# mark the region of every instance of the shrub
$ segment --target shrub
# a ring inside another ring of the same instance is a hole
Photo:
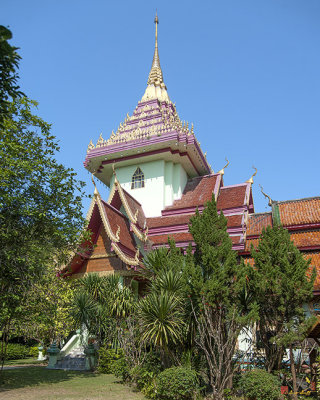
[[[39,353],[38,346],[32,346],[34,347],[30,347],[29,350],[29,356],[35,358],[37,358]]]
[[[116,371],[118,367],[116,364],[117,360],[124,359],[124,353],[122,349],[117,349],[117,350],[104,347],[99,348],[98,357],[98,371],[102,373],[110,374],[114,374]]]
[[[33,346],[29,348],[29,356],[34,358],[38,358],[39,353],[39,349],[37,348],[40,346]],[[42,354],[45,355],[46,355],[46,348],[43,346]]]
[[[15,343],[8,343],[7,348],[6,360],[13,360],[22,359],[30,357],[30,350],[27,346]]]
[[[239,389],[241,389],[246,397],[250,399],[261,400],[278,400],[280,397],[280,383],[278,379],[273,375],[269,373],[264,370],[259,369],[255,369],[246,373],[240,378],[239,383]]]
[[[172,367],[161,372],[158,376],[156,380],[156,384],[157,396],[158,399],[173,400],[188,400],[194,399],[197,394],[199,390],[199,386],[197,374],[195,371],[189,368],[179,367]]]
[[[112,367],[114,375],[119,378],[121,378],[124,382],[128,380],[129,376],[129,369],[125,358],[123,357],[121,357],[113,362],[113,367]]]

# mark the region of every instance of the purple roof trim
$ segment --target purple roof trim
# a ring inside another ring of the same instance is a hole
[[[178,225],[164,226],[160,227],[150,228],[148,233],[148,237],[150,237],[152,241],[152,236],[169,233],[189,233],[189,228],[188,224],[180,224]],[[231,235],[236,235],[237,237],[240,233],[241,236],[243,232],[242,226],[238,226],[240,227],[235,227],[227,228],[227,232]]]
[[[151,136],[149,140],[142,139],[133,140],[126,142],[122,143],[118,143],[111,145],[93,149],[88,152],[84,162],[84,166],[86,167],[91,159],[101,156],[110,155],[118,152],[135,149],[136,148],[144,147],[152,144],[163,143],[174,140],[177,142],[183,142],[187,144],[194,144],[208,172],[211,171],[207,161],[203,155],[201,150],[194,136],[193,135],[179,134],[174,131],[171,133],[167,133],[160,136]]]

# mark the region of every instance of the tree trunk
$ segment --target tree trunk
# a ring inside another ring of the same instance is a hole
[[[297,382],[295,365],[294,360],[292,346],[291,344],[289,349],[290,359],[290,363],[292,376],[293,388],[293,398],[294,400],[298,400],[298,396],[297,391],[298,393],[297,386]]]

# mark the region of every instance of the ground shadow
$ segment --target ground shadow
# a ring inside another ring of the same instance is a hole
[[[0,374],[0,393],[3,392],[14,389],[36,386],[40,384],[50,384],[62,382],[67,381],[76,377],[79,378],[92,378],[98,375],[94,373],[89,371],[79,371],[57,370],[51,370],[44,367],[22,367],[24,368],[19,368],[7,370],[3,370]]]

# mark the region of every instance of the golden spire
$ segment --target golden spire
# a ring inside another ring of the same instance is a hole
[[[163,76],[160,64],[160,62],[158,50],[158,23],[159,23],[157,14],[156,12],[155,21],[154,19],[155,27],[155,47],[152,65],[149,75],[148,81],[148,85],[152,85],[153,84],[156,86],[165,86],[163,82]]]
[[[157,13],[154,20],[155,26],[155,46],[153,59],[151,69],[149,75],[147,84],[148,84],[146,91],[141,101],[143,101],[156,98],[160,100],[169,101],[169,99],[163,79],[163,76],[160,64],[158,49],[158,22],[159,24]]]

